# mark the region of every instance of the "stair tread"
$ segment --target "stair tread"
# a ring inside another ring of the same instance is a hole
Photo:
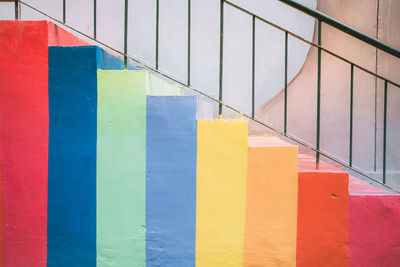
[[[396,195],[400,198],[400,195],[391,193],[391,192],[385,190],[375,186],[363,181],[362,180],[352,176],[349,176],[349,194],[353,196],[358,195]]]
[[[277,137],[271,136],[249,136],[248,139],[248,146],[251,147],[298,147],[294,145],[292,145],[282,140]]]

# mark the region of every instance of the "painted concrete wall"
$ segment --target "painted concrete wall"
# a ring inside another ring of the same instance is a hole
[[[14,14],[15,10],[14,7],[14,3],[0,3],[0,19],[3,20],[12,20],[15,18]]]
[[[384,82],[355,68],[354,75],[354,110],[353,133],[353,165],[369,173],[378,179],[382,180],[383,152],[383,112]],[[326,53],[322,53],[321,100],[321,149],[347,162],[349,158],[350,104],[350,65],[331,56]],[[400,27],[400,3],[396,1],[380,0],[379,13],[377,9],[377,0],[373,1],[366,0],[360,1],[328,1],[322,0],[317,3],[319,10],[371,36],[377,36],[384,41],[400,49],[400,41],[395,30]],[[307,60],[299,74],[290,84],[288,90],[288,132],[309,143],[315,145],[316,141],[317,89],[317,49],[312,48]],[[400,76],[398,71],[400,60],[381,52],[377,53],[376,49],[327,25],[323,24],[322,31],[322,46],[362,66],[367,69],[399,82]],[[388,185],[399,186],[400,154],[400,146],[397,138],[400,131],[400,111],[398,103],[400,99],[400,89],[389,84],[388,97],[387,169],[389,173],[387,179]],[[258,110],[256,116],[260,120],[268,122],[283,129],[283,91],[265,103]],[[377,13],[379,18],[379,24],[377,28]],[[318,37],[314,36],[315,43]]]
[[[226,5],[225,10],[224,81],[224,101],[244,112],[251,112],[251,18]],[[192,0],[192,27],[191,52],[192,68],[191,83],[205,92],[218,97],[219,65],[219,1],[211,0]],[[172,1],[160,1],[160,50],[159,54],[160,68],[183,80],[187,79],[187,0],[176,0]],[[261,22],[256,22],[256,104],[260,105],[278,93],[284,83],[284,33]],[[155,10],[156,0],[129,0],[128,52],[154,65],[155,59]],[[233,0],[233,2],[265,18],[302,36],[308,40],[312,40],[315,24],[312,18],[275,0],[261,1]],[[97,0],[97,38],[123,52],[124,1]],[[67,23],[89,35],[93,34],[93,0],[88,0],[66,0]],[[300,71],[309,50],[309,46],[290,37],[289,54],[289,81]],[[62,19],[62,0],[27,0],[27,2],[57,18]],[[26,7],[22,7],[22,17],[25,20],[45,18]],[[317,0],[302,0],[303,3],[315,8]],[[0,15],[6,16],[6,9]],[[11,7],[11,18],[14,13]]]

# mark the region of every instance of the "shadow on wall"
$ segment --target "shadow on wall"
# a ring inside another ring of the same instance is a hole
[[[353,129],[353,165],[381,179],[383,160],[383,114],[384,82],[365,72],[355,68],[354,73],[354,106]],[[350,121],[350,65],[322,51],[321,102],[321,149],[345,162],[349,161]],[[342,0],[335,1],[319,0],[317,9],[324,13],[341,21],[371,36],[378,37],[380,40],[400,49],[400,37],[396,31],[400,26],[400,2],[395,0],[356,1]],[[288,86],[288,132],[309,143],[315,145],[316,134],[317,98],[317,69],[318,49],[312,47],[306,61],[299,74]],[[398,71],[400,67],[400,60],[376,49],[326,24],[322,24],[322,46],[366,68],[398,83],[400,79]],[[387,158],[388,184],[395,186],[400,177],[400,143],[396,141],[396,136],[400,131],[400,88],[389,85],[388,91]],[[283,129],[284,105],[284,90],[263,104],[256,110],[256,118]],[[260,128],[253,126],[250,131],[255,132],[260,132]],[[316,29],[314,36],[314,43],[318,42]]]

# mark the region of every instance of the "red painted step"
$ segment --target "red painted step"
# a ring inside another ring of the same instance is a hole
[[[1,266],[46,266],[47,220],[47,187],[49,118],[48,107],[48,45],[86,45],[86,43],[51,23],[46,21],[0,21],[0,131],[1,171],[1,235],[0,250]]]
[[[400,265],[400,195],[391,193],[371,185],[351,176],[349,189],[350,193],[349,202],[349,266],[353,267],[398,266]]]

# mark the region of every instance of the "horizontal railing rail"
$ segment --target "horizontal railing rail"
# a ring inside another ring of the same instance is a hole
[[[373,46],[394,56],[400,59],[400,50],[397,49],[390,45],[370,36],[355,29],[319,11],[306,6],[296,1],[292,0],[277,0],[288,5],[325,23],[356,38]]]
[[[96,39],[97,26],[96,0],[94,0],[94,31],[92,37],[66,24],[65,0],[63,0],[63,14],[62,21],[50,16],[38,9],[20,0],[15,0],[15,20],[20,19],[20,12],[19,5],[22,4],[55,22],[63,25],[67,28],[104,47],[124,57],[125,66],[127,66],[128,60],[132,60],[144,68],[156,73],[177,84],[185,87],[213,101],[218,104],[219,115],[222,115],[222,107],[227,108],[263,126],[287,139],[315,152],[318,164],[321,155],[330,160],[340,165],[351,172],[368,179],[381,186],[395,193],[400,193],[399,191],[387,185],[385,179],[386,175],[387,117],[387,101],[388,83],[400,88],[399,84],[373,72],[321,46],[321,23],[326,21],[318,18],[318,43],[306,40],[300,36],[277,25],[268,20],[258,16],[251,12],[227,0],[220,0],[220,26],[219,79],[219,93],[218,98],[214,97],[203,92],[191,84],[190,79],[191,74],[190,69],[191,63],[190,59],[191,39],[191,0],[188,0],[188,27],[187,31],[188,37],[187,80],[185,81],[175,77],[173,75],[160,70],[158,61],[159,49],[159,0],[156,0],[156,49],[155,53],[156,57],[155,64],[153,65],[133,56],[128,54],[127,48],[128,22],[128,0],[125,0],[124,19],[124,47],[123,51],[114,48]],[[385,87],[383,139],[383,181],[381,182],[368,175],[364,171],[353,166],[352,151],[353,129],[354,117],[353,119],[354,85],[353,81],[355,67],[375,77],[384,81]],[[350,103],[350,143],[349,160],[345,162],[326,152],[320,150],[320,121],[321,99],[321,52],[325,52],[349,64],[350,68],[351,79],[349,87]],[[263,121],[258,120],[255,116],[255,33],[256,21],[264,22],[281,31],[285,34],[285,55],[284,104],[284,126],[282,130]],[[310,45],[318,49],[318,77],[316,82],[317,86],[317,106],[316,145],[313,145],[290,133],[287,128],[287,100],[288,78],[288,37],[289,35]],[[252,17],[252,79],[252,107],[251,114],[246,114],[223,101],[223,63],[224,33],[224,7],[226,4],[239,10]]]

